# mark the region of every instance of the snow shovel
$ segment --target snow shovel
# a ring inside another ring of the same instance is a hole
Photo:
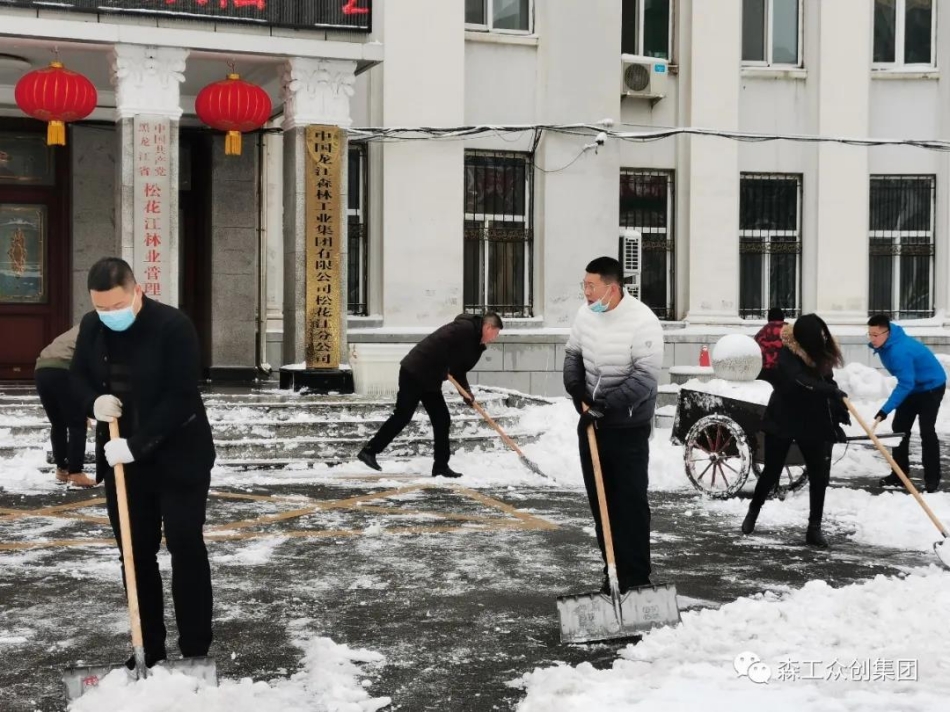
[[[474,399],[472,395],[464,390],[454,377],[449,374],[448,379],[456,388],[463,398],[473,398],[472,405],[492,428],[496,430],[507,445],[518,454],[520,460],[525,467],[535,474],[550,479],[537,465],[526,457],[517,445]]]
[[[133,554],[124,466],[118,463],[114,468],[115,483],[122,542],[122,553],[131,628],[131,634],[135,664],[134,670],[130,671],[124,662],[117,664],[103,664],[68,668],[63,675],[67,699],[70,703],[97,686],[103,677],[115,670],[125,670],[133,680],[147,679],[149,673],[146,665]],[[165,660],[160,663],[164,669],[179,672],[200,679],[212,686],[217,686],[216,664],[211,657],[194,657],[180,660]],[[114,440],[120,438],[118,422],[114,420],[110,424],[110,438]]]
[[[583,643],[632,637],[656,627],[680,623],[676,588],[674,584],[661,584],[632,588],[621,595],[615,561],[611,528],[594,425],[589,425],[587,431],[602,526],[610,589],[609,597],[600,591],[558,597],[557,601],[560,623],[561,643]]]
[[[943,539],[934,543],[934,550],[941,563],[945,568],[950,569],[950,535],[946,529],[921,496],[919,492],[883,445],[880,440],[862,418],[848,398],[844,398],[844,403],[892,468],[904,485],[910,494],[912,494],[941,534]]]

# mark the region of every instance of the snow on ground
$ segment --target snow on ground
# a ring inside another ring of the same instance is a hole
[[[611,710],[615,712],[662,709],[672,712],[701,709],[710,712],[779,712],[860,710],[874,712],[945,710],[950,689],[950,656],[945,627],[934,622],[945,620],[950,601],[950,574],[933,567],[903,578],[879,576],[867,582],[834,589],[818,579],[786,595],[770,593],[741,598],[720,608],[683,612],[681,625],[649,632],[639,644],[627,646],[610,669],[598,670],[588,664],[537,669],[510,684],[526,688],[527,696],[517,709],[522,712]]]
[[[389,697],[372,697],[367,689],[373,684],[363,667],[371,672],[385,663],[384,657],[378,653],[365,650],[354,650],[323,637],[316,637],[299,644],[304,654],[300,671],[286,679],[254,682],[248,678],[239,681],[221,680],[219,687],[206,687],[191,677],[159,667],[153,668],[151,677],[135,683],[124,670],[111,672],[101,683],[99,687],[87,693],[69,706],[69,712],[101,712],[105,710],[147,712],[374,712],[391,704]]]

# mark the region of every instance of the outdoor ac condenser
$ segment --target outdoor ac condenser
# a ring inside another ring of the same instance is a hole
[[[622,230],[620,240],[620,260],[623,270],[625,288],[630,295],[639,300],[641,281],[642,247],[642,234],[637,230],[627,228]]]
[[[636,97],[657,100],[665,97],[667,91],[668,69],[668,60],[635,55],[621,54],[621,97]]]

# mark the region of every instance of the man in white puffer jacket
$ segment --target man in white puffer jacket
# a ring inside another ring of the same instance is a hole
[[[646,305],[624,292],[621,263],[610,257],[599,257],[587,266],[583,285],[586,302],[578,311],[566,349],[564,368],[564,384],[581,416],[578,426],[579,445],[582,468],[601,552],[604,556],[604,542],[587,431],[588,424],[595,426],[621,591],[650,584],[650,511],[647,494],[648,484],[649,442],[657,395],[658,377],[663,361],[663,332],[659,320]],[[609,589],[604,566],[604,587]]]

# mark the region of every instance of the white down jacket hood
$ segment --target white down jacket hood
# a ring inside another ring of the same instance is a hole
[[[652,423],[657,395],[658,377],[662,367],[664,342],[661,323],[652,310],[637,299],[625,294],[615,309],[602,313],[593,313],[585,302],[579,309],[567,344],[564,366],[564,382],[566,390],[575,397],[583,391],[604,412],[600,427],[635,427]]]

